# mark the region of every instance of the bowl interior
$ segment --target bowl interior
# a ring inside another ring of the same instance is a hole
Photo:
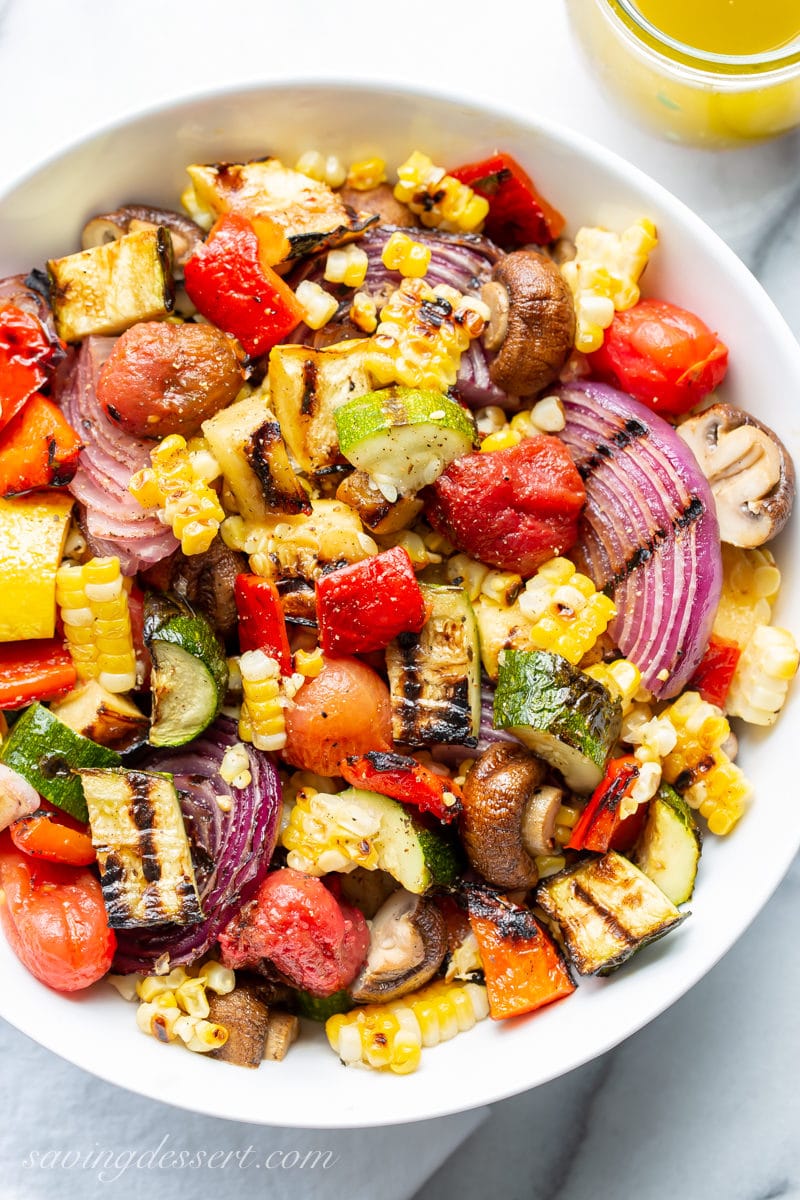
[[[645,214],[658,226],[661,246],[648,270],[644,290],[695,310],[729,343],[732,365],[723,397],[752,411],[777,431],[800,462],[800,417],[789,399],[800,394],[800,349],[775,309],[751,275],[712,231],[670,194],[615,155],[565,131],[440,97],[393,89],[301,84],[245,90],[186,102],[136,118],[66,151],[0,199],[0,270],[7,275],[77,249],[80,229],[88,215],[134,201],[177,207],[187,163],[276,154],[291,162],[305,149],[318,148],[350,160],[377,153],[394,165],[418,147],[446,166],[479,158],[500,147],[525,163],[542,191],[567,215],[570,232],[582,224],[604,224],[616,229]],[[585,980],[570,1001],[508,1024],[485,1022],[469,1034],[424,1055],[421,1070],[404,1078],[342,1068],[318,1031],[307,1028],[282,1067],[266,1063],[256,1072],[238,1070],[147,1039],[136,1030],[134,1010],[103,983],[82,997],[64,998],[41,986],[22,968],[0,937],[1,1015],[45,1046],[101,1077],[146,1095],[214,1115],[274,1125],[318,1127],[365,1126],[416,1120],[457,1111],[527,1089],[570,1070],[614,1045],[670,1005],[709,969],[745,929],[781,879],[800,843],[800,811],[787,784],[793,765],[791,734],[800,706],[797,693],[769,736],[748,730],[741,739],[741,764],[756,785],[755,803],[738,828],[723,844],[707,838],[690,920],[608,980]],[[800,560],[800,526],[794,521],[775,548],[785,581],[778,611],[779,622],[800,632],[800,591],[791,562]]]

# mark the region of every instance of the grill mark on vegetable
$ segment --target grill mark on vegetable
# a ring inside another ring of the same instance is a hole
[[[528,909],[512,905],[499,894],[488,887],[477,884],[467,884],[465,890],[468,912],[470,916],[491,921],[503,940],[523,940],[530,941],[540,936],[540,930],[533,915]]]
[[[394,753],[386,752],[370,751],[364,756],[376,772],[411,771],[415,770],[418,764],[414,758]],[[358,762],[358,756],[354,756],[347,761]]]
[[[318,379],[317,366],[313,360],[308,359],[304,361],[302,371],[303,389],[301,401],[301,415],[306,416],[313,416],[316,407],[317,395],[316,391]]]
[[[584,482],[591,473],[605,461],[612,459],[617,451],[625,450],[634,440],[649,437],[650,429],[637,420],[632,418],[627,420],[621,428],[611,435],[610,441],[613,445],[600,441],[595,446],[595,452],[576,467]]]
[[[131,817],[140,833],[140,839],[143,877],[150,883],[157,882],[161,877],[161,866],[155,841],[154,827],[156,815],[154,806],[150,798],[151,782],[147,775],[141,772],[129,772],[128,783],[132,796],[130,807]]]
[[[602,589],[605,594],[610,596],[614,589],[625,581],[636,569],[649,561],[661,548],[669,537],[670,529],[675,533],[681,532],[688,528],[704,514],[703,502],[697,497],[693,495],[683,510],[672,517],[669,530],[659,526],[652,532],[644,543],[633,550],[620,569],[616,571],[604,585]]]
[[[617,938],[628,946],[636,946],[639,939],[635,938],[617,919],[612,912],[599,903],[579,882],[573,881],[572,886],[573,895],[600,914],[607,926]]]
[[[245,448],[245,457],[259,481],[263,493],[269,507],[278,511],[294,514],[311,512],[311,506],[304,493],[296,494],[291,491],[283,491],[277,483],[272,469],[271,458],[274,448],[280,446],[283,439],[278,421],[267,421],[252,434]]]

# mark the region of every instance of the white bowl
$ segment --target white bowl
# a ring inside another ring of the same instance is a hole
[[[132,201],[177,206],[186,164],[274,153],[292,162],[301,151],[316,147],[350,160],[378,152],[394,165],[418,147],[446,165],[477,159],[500,147],[526,164],[542,191],[568,216],[569,228],[600,223],[616,229],[645,214],[655,220],[662,242],[646,277],[646,290],[697,311],[731,347],[731,367],[723,397],[750,410],[777,430],[800,463],[800,350],[782,318],[746,268],[711,230],[667,191],[617,156],[567,131],[454,100],[391,88],[299,84],[250,89],[184,102],[130,120],[70,149],[27,179],[0,201],[0,271],[5,275],[77,249],[80,229],[88,215]],[[781,880],[800,842],[800,806],[796,803],[794,728],[800,706],[798,688],[772,733],[747,731],[741,739],[741,764],[756,785],[755,803],[734,833],[723,841],[707,838],[690,920],[608,980],[584,980],[573,997],[527,1018],[483,1025],[424,1055],[419,1072],[405,1078],[342,1067],[319,1031],[307,1028],[285,1062],[250,1072],[158,1044],[137,1031],[133,1009],[104,984],[72,999],[53,993],[28,975],[0,937],[0,1014],[35,1040],[96,1075],[145,1095],[212,1115],[281,1126],[356,1127],[416,1120],[462,1110],[513,1094],[552,1079],[604,1052],[662,1012],[707,972],[744,931]],[[785,579],[778,621],[800,632],[800,583],[792,561],[800,561],[800,522],[795,521],[775,548]]]

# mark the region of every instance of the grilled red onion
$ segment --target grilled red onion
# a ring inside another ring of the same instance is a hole
[[[579,567],[613,598],[618,611],[608,631],[625,656],[640,668],[644,683],[659,699],[675,696],[690,679],[706,647],[720,597],[722,568],[718,525],[712,493],[690,450],[668,423],[629,396],[610,387],[592,382],[577,382],[559,391],[567,419],[563,435],[586,486],[587,500],[574,553]]]
[[[57,383],[57,394],[65,415],[84,443],[79,459],[78,469],[69,486],[71,492],[83,507],[82,521],[89,546],[96,555],[118,555],[123,573],[134,574],[141,568],[155,564],[173,552],[179,546],[171,531],[155,517],[147,514],[130,495],[128,488],[132,475],[148,464],[153,443],[132,437],[110,422],[98,403],[95,389],[98,375],[115,342],[113,338],[90,337],[85,340],[70,369]]]
[[[466,294],[479,295],[482,285],[489,280],[494,265],[504,254],[491,241],[479,235],[446,233],[419,228],[399,230],[431,249],[431,261],[424,280],[432,287],[444,283]],[[474,409],[491,404],[506,408],[517,407],[517,403],[490,380],[489,370],[494,354],[488,352],[480,340],[474,340],[462,358],[456,386],[460,398]],[[329,283],[324,279],[325,257],[319,257],[305,261],[289,280],[295,288],[303,278],[317,283],[341,301],[339,310],[328,324],[316,333],[303,324],[295,330],[290,340],[303,344],[326,345],[337,340],[336,327],[342,326],[341,337],[357,336],[358,332],[346,321],[354,290]],[[401,277],[397,271],[390,271],[382,262],[382,254],[388,238],[398,230],[391,225],[370,228],[358,243],[367,252],[368,266],[364,284],[357,290],[369,293],[380,306],[399,285]]]
[[[169,772],[174,778],[190,842],[204,920],[193,926],[166,925],[155,928],[118,932],[118,947],[114,969],[120,972],[151,971],[161,957],[168,954],[170,967],[190,963],[205,954],[234,915],[254,894],[266,874],[277,838],[282,804],[280,784],[276,770],[266,755],[246,745],[252,782],[245,788],[233,789],[220,778],[220,767],[225,751],[237,741],[235,722],[223,716],[187,747],[150,752],[137,766],[145,770]],[[219,800],[231,803],[228,812],[220,807]]]

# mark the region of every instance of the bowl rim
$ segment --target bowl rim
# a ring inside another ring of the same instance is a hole
[[[515,122],[526,135],[538,135],[614,175],[617,179],[670,210],[677,220],[710,245],[737,288],[743,289],[764,313],[788,357],[794,360],[800,382],[800,345],[779,309],[754,275],[718,233],[664,185],[617,152],[585,134],[515,106],[477,101],[448,88],[426,87],[368,78],[354,82],[332,77],[297,78],[250,82],[192,91],[145,106],[133,105],[108,122],[94,125],[57,150],[17,173],[0,189],[0,206],[44,171],[98,140],[164,113],[174,117],[194,107],[284,91],[328,92],[332,89],[360,97],[376,94],[411,101],[425,100],[458,107],[468,113]],[[518,1080],[487,1079],[480,1097],[457,1097],[446,1103],[431,1103],[422,1111],[400,1111],[390,1104],[386,1113],[371,1109],[368,1121],[346,1110],[330,1114],[336,1118],[324,1124],[293,1115],[291,1127],[280,1120],[280,1112],[245,1116],[220,1111],[213,1094],[197,1091],[187,1103],[159,1092],[163,1080],[128,1082],[93,1060],[90,1066],[79,1046],[71,1050],[59,1043],[58,1027],[39,1029],[21,1013],[6,1017],[0,1000],[0,1015],[35,1042],[91,1074],[135,1094],[217,1118],[293,1128],[336,1129],[373,1127],[416,1122],[481,1107],[549,1082],[608,1052],[667,1010],[711,970],[741,937],[783,880],[800,845],[800,824],[795,838],[781,839],[773,850],[773,869],[745,908],[736,911],[712,954],[680,977],[679,984],[619,1031],[597,1039],[588,1052],[566,1057],[566,1064],[540,1074],[534,1083],[520,1084]],[[384,1094],[375,1100],[381,1108]]]

